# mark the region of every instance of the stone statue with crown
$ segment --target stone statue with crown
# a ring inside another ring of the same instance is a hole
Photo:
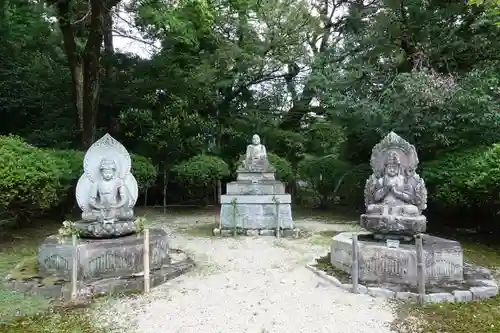
[[[74,223],[83,236],[102,238],[123,236],[135,232],[135,222],[133,209],[138,196],[138,187],[137,182],[131,172],[131,158],[124,146],[108,134],[107,134],[92,145],[85,155],[83,164],[84,172],[77,183],[76,192],[76,197],[78,204],[82,211],[82,220]]]
[[[364,193],[365,199],[366,213],[361,215],[361,226],[374,233],[375,238],[410,239],[416,234],[426,231],[426,218],[421,212],[426,208],[427,192],[424,181],[415,171],[418,165],[418,159],[415,147],[392,131],[378,144],[373,148],[370,162],[373,172],[366,182]]]

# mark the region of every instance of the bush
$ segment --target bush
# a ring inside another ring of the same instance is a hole
[[[228,176],[230,172],[228,164],[219,157],[202,154],[199,154],[173,167],[172,170],[183,184],[192,185],[200,184],[207,185],[214,182],[216,180]]]
[[[155,167],[152,163],[150,159],[146,157],[134,154],[131,154],[132,166],[132,172],[138,183],[139,191],[140,192],[144,191],[148,188],[155,184],[157,179],[157,171]]]
[[[67,174],[66,164],[61,162],[53,155],[48,151],[34,147],[24,142],[22,138],[13,136],[4,136],[0,138],[0,159],[2,166],[0,170],[0,209],[7,212],[10,216],[15,216],[19,214],[28,215],[38,211],[45,210],[58,204],[61,200],[60,195],[65,186],[62,180]]]
[[[290,162],[286,160],[286,159],[272,153],[268,153],[268,159],[271,164],[275,167],[276,171],[276,178],[286,183],[290,182],[294,180],[294,174],[293,169]]]
[[[492,220],[498,220],[498,213],[500,209],[500,144],[445,154],[437,160],[422,164],[422,176],[426,182],[429,194],[429,210],[439,216],[443,214],[452,221],[455,226],[460,222],[463,226],[484,228],[488,229],[495,226]]]
[[[83,152],[74,150],[58,150],[37,148],[26,143],[22,138],[14,136],[0,136],[0,160],[3,166],[0,171],[0,210],[7,212],[7,218],[22,216],[28,217],[56,207],[70,200],[74,201],[73,195],[76,184],[83,171]],[[137,155],[132,155],[132,166],[140,189],[150,186],[156,179],[156,170],[148,159]]]
[[[369,175],[369,168],[365,165],[353,166],[349,163],[338,159],[336,155],[328,155],[320,157],[308,157],[301,161],[298,166],[298,171],[299,179],[306,183],[302,187],[301,191],[309,191],[315,196],[319,205],[323,207],[327,207],[333,204],[347,204],[355,206],[359,206],[363,204],[363,190],[366,179]]]

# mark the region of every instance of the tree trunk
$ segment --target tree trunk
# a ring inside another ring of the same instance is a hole
[[[78,126],[81,132],[81,140],[82,148],[87,149],[95,140],[100,84],[99,79],[101,51],[101,47],[104,37],[105,27],[107,26],[109,31],[110,9],[117,4],[120,0],[111,0],[107,1],[99,0],[90,0],[90,18],[88,24],[89,28],[87,40],[82,55],[77,47],[75,31],[73,27],[74,24],[84,24],[80,22],[72,22],[71,0],[60,0],[58,1],[48,0],[49,4],[56,4],[58,21],[63,37],[64,50],[65,50],[72,79],[72,89],[75,108],[77,112]],[[112,42],[106,34],[106,51],[112,50]]]

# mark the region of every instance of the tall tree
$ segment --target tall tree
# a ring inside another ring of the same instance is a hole
[[[96,125],[100,87],[101,49],[103,41],[107,41],[105,50],[109,53],[112,46],[110,37],[112,26],[112,10],[121,0],[87,0],[82,2],[78,0],[47,0],[48,5],[55,6],[57,18],[63,39],[65,52],[72,79],[72,90],[79,127],[81,131],[81,142],[83,149],[88,147],[95,141]]]

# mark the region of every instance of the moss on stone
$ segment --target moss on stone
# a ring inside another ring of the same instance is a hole
[[[29,256],[31,257],[26,257],[17,265],[11,270],[10,275],[11,279],[16,280],[28,280],[33,279],[39,277],[38,270],[37,256]]]

